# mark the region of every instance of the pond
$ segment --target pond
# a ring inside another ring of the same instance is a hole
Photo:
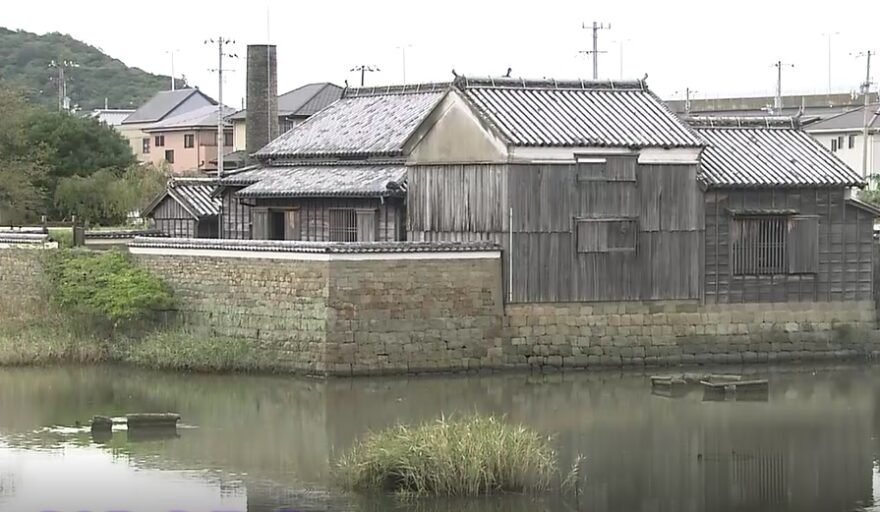
[[[641,511],[834,511],[873,510],[880,488],[880,401],[880,368],[865,366],[760,368],[749,370],[770,380],[769,394],[752,399],[712,401],[696,386],[672,397],[653,395],[648,375],[601,372],[551,375],[515,374],[318,381],[286,377],[192,375],[142,371],[124,367],[0,368],[0,511],[43,511],[237,511],[316,510],[523,511],[588,510],[592,512]],[[432,500],[412,502],[348,496],[333,488],[331,477],[332,464],[361,434],[399,422],[413,422],[475,412],[503,415],[552,436],[565,467],[579,454],[586,456],[583,487],[577,499],[554,494],[537,497],[508,496],[473,500]],[[94,414],[118,416],[128,412],[179,412],[183,419],[176,436],[130,440],[124,430],[97,440],[82,425]]]

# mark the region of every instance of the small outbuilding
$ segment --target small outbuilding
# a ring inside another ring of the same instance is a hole
[[[170,237],[202,238],[218,238],[219,227],[218,220],[221,204],[220,199],[214,196],[215,180],[206,178],[175,178],[169,181],[165,191],[158,196],[144,209],[141,216],[152,223],[157,230]]]

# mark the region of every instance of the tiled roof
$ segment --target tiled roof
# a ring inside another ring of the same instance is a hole
[[[125,109],[97,109],[87,114],[87,116],[95,119],[111,127],[120,125],[124,121],[132,114],[136,111],[135,110]]]
[[[381,156],[401,156],[404,145],[415,130],[432,110],[448,89],[448,84],[423,84],[383,88],[350,89],[345,91],[342,98],[313,116],[292,130],[282,135],[257,152],[257,156],[263,158]]]
[[[865,106],[831,117],[815,123],[809,126],[808,131],[815,132],[827,130],[828,131],[860,131],[864,129],[865,117]],[[880,104],[875,103],[868,106],[868,126],[871,131],[875,131],[880,130]]]
[[[306,166],[271,168],[271,171],[262,174],[262,179],[238,192],[240,197],[326,197],[335,196],[352,197],[357,196],[374,197],[400,196],[405,194],[406,167],[402,165],[340,165],[334,166]]]
[[[300,87],[278,96],[278,114],[283,117],[292,116],[310,116],[326,107],[340,98],[344,88],[331,83],[323,82],[308,84]],[[232,120],[244,120],[246,116],[246,109],[242,109],[226,118]]]
[[[145,132],[188,129],[195,128],[213,128],[217,126],[217,119],[219,107],[215,105],[202,106],[191,111],[171,116],[144,129]],[[228,107],[223,107],[224,116],[234,111]]]
[[[49,234],[22,233],[5,231],[0,233],[0,244],[13,245],[43,245],[51,242]]]
[[[143,237],[164,237],[168,235],[159,230],[148,229],[144,230],[124,230],[114,229],[112,230],[93,230],[85,231],[84,235],[86,239],[126,239],[140,236]]]
[[[218,103],[197,89],[186,88],[188,89],[179,89],[172,91],[161,91],[158,93],[124,120],[122,124],[145,123],[150,123],[160,121],[171,113],[179,106],[191,97],[195,95],[200,95],[211,104],[215,105]]]
[[[690,122],[709,144],[702,153],[700,179],[709,186],[722,187],[735,187],[864,186],[863,179],[838,158],[809,135],[796,127],[796,122],[789,118],[691,118]]]
[[[648,89],[644,81],[579,81],[527,80],[508,78],[475,78],[459,77],[455,83],[479,113],[512,144],[520,146],[603,146],[626,147],[698,147],[705,144],[691,129],[669,110],[667,106]]]
[[[468,252],[499,251],[500,247],[491,242],[323,242],[280,241],[258,240],[210,239],[173,238],[136,237],[129,247],[146,248],[160,248],[270,252],[289,252],[341,254],[350,253],[404,253],[427,252]]]
[[[208,178],[175,178],[170,180],[165,190],[145,208],[141,215],[147,217],[167,198],[174,200],[195,218],[218,215],[220,211],[221,199],[213,196],[213,192],[216,187],[216,180]]]

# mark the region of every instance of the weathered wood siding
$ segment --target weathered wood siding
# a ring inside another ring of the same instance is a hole
[[[171,237],[193,238],[197,236],[197,223],[190,213],[180,206],[181,205],[168,196],[155,208],[151,215],[157,229]]]
[[[870,213],[846,203],[843,189],[812,189],[756,190],[710,190],[705,195],[706,229],[706,275],[705,296],[708,303],[768,302],[773,301],[823,301],[868,300],[872,299],[873,259],[873,219]],[[815,244],[788,246],[787,260],[793,270],[816,268],[818,272],[755,276],[733,275],[730,250],[731,211],[785,210],[798,213],[793,229],[816,229],[814,222],[818,221],[818,262],[813,261],[813,256],[803,252],[816,250]]]
[[[255,200],[252,206],[241,204],[233,194],[227,193],[224,197],[224,232],[229,238],[248,239],[256,238],[254,227],[254,210],[261,208],[280,210],[296,210],[299,229],[299,235],[287,234],[293,238],[303,241],[330,241],[330,211],[334,209],[354,209],[359,211],[359,229],[373,229],[375,241],[404,241],[406,234],[404,227],[405,215],[405,207],[402,199],[387,199],[383,201],[374,198],[364,199],[315,198],[305,199],[267,199]],[[368,211],[375,211],[371,227],[365,218]]]
[[[663,299],[700,299],[702,291],[703,199],[696,182],[696,165],[638,165],[636,155],[607,157],[604,161],[577,164],[441,165],[411,167],[408,174],[409,214],[408,230],[411,240],[492,240],[504,248],[505,293],[512,283],[512,302],[617,301]],[[617,230],[635,225],[636,232],[610,233],[601,228],[589,229],[582,223],[609,221]],[[602,238],[578,244],[577,234],[603,233]],[[599,247],[611,246],[610,252],[595,252]]]

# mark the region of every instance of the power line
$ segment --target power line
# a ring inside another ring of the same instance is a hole
[[[777,75],[776,94],[774,100],[774,114],[779,115],[781,114],[783,108],[782,91],[782,69],[785,67],[793,68],[795,64],[785,63],[780,60],[772,65],[777,68]]]
[[[67,60],[59,59],[58,61],[54,60],[50,61],[49,66],[51,68],[56,68],[58,71],[57,83],[58,81],[58,107],[59,111],[70,110],[70,100],[68,96],[67,85],[67,79],[65,75],[65,69],[77,68],[81,66],[72,60]]]

